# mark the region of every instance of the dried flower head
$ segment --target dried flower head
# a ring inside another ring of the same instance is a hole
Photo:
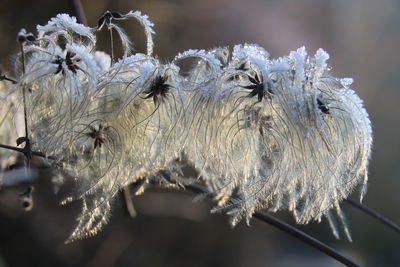
[[[100,17],[97,27],[91,28],[77,23],[75,18],[62,14],[50,20],[47,25],[37,27],[37,36],[21,32],[25,68],[11,91],[29,87],[29,96],[26,104],[33,149],[44,154],[57,171],[55,182],[59,186],[65,179],[74,179],[76,188],[62,203],[82,198],[83,206],[77,225],[69,240],[96,234],[108,220],[113,200],[120,189],[132,183],[140,183],[143,189],[150,183],[184,186],[186,182],[181,173],[182,166],[175,162],[184,153],[200,174],[199,182],[203,181],[217,202],[214,211],[225,210],[231,215],[233,226],[245,217],[248,223],[256,210],[267,208],[271,211],[289,210],[300,224],[327,217],[335,235],[339,236],[332,210],[336,212],[350,240],[350,236],[339,204],[360,184],[364,196],[367,179],[367,167],[372,145],[372,133],[369,119],[360,99],[350,87],[350,80],[332,77],[327,64],[328,54],[321,49],[311,58],[303,47],[277,59],[271,59],[266,49],[254,44],[236,45],[233,49],[191,50],[178,54],[171,63],[163,64],[153,56],[153,24],[146,15],[132,11],[126,14],[106,12]],[[147,39],[147,53],[130,55],[131,41],[116,21],[135,18],[143,25]],[[96,50],[96,32],[105,27],[118,34],[123,43],[124,53],[120,59],[114,61],[114,56]],[[188,76],[180,76],[179,61],[189,58],[196,61]],[[15,107],[23,107],[21,101],[13,98],[14,92],[4,94],[4,99],[16,101]],[[12,111],[17,116],[21,110]],[[5,136],[4,143],[10,138]]]

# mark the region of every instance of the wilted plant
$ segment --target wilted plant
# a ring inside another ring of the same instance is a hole
[[[58,179],[52,179],[58,186],[68,179],[75,180],[76,188],[62,203],[82,198],[83,206],[78,225],[69,238],[73,240],[97,233],[108,220],[113,199],[122,188],[132,183],[141,183],[140,193],[151,183],[183,187],[190,183],[205,183],[207,190],[218,202],[213,211],[223,210],[230,214],[232,226],[245,217],[248,224],[255,211],[266,208],[273,212],[280,210],[289,210],[299,224],[303,224],[326,217],[335,236],[339,238],[337,219],[344,228],[345,234],[351,239],[340,204],[358,185],[362,186],[361,196],[365,195],[367,180],[367,167],[372,145],[372,133],[369,119],[360,99],[349,87],[353,80],[333,78],[326,62],[330,56],[320,48],[311,58],[303,47],[277,59],[271,59],[267,51],[255,44],[236,45],[233,49],[191,50],[178,54],[171,63],[164,64],[153,56],[153,25],[146,16],[137,11],[125,15],[107,11],[100,17],[97,27],[91,28],[78,23],[74,17],[62,13],[43,26],[37,26],[37,35],[20,31],[21,60],[16,80],[1,76],[8,84],[2,93],[2,120],[1,143],[10,144],[23,134],[21,122],[26,118],[26,136],[18,143],[29,142],[30,150],[43,157]],[[131,53],[131,40],[116,22],[134,17],[143,25],[147,39],[147,54]],[[113,43],[113,32],[117,33],[124,50],[122,57],[118,59],[96,49],[96,32],[104,27],[109,30]],[[184,179],[179,161],[183,154],[191,162],[199,173],[198,180]],[[179,66],[180,61],[188,58],[196,62],[187,75],[181,75]],[[10,125],[19,124],[19,132],[9,132]],[[10,155],[3,152],[1,156],[3,166]],[[17,96],[24,91],[24,99]]]

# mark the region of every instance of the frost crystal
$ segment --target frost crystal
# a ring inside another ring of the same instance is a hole
[[[182,167],[175,161],[184,154],[201,175],[195,182],[204,182],[218,204],[212,211],[223,210],[230,214],[233,226],[244,217],[248,223],[256,210],[267,208],[271,211],[288,210],[301,225],[326,216],[335,236],[339,236],[336,219],[343,223],[346,235],[351,239],[339,203],[359,185],[363,185],[362,196],[366,190],[368,160],[371,152],[372,134],[370,122],[361,100],[350,87],[352,79],[338,79],[330,75],[327,63],[329,55],[320,48],[313,57],[302,47],[279,59],[270,59],[267,50],[255,44],[236,45],[233,49],[191,50],[178,54],[170,64],[163,64],[153,56],[153,24],[146,16],[137,11],[123,14],[107,12],[100,18],[98,28],[90,28],[76,23],[76,19],[65,14],[59,15],[44,26],[38,26],[38,38],[36,42],[25,44],[26,71],[15,86],[1,95],[0,102],[14,103],[1,107],[20,117],[22,102],[16,95],[22,86],[29,89],[27,108],[33,149],[46,155],[56,172],[54,182],[58,188],[67,178],[75,180],[76,188],[62,203],[82,199],[83,206],[77,225],[69,240],[96,234],[108,220],[113,200],[121,188],[132,183],[141,183],[140,193],[152,182],[168,186],[183,186],[192,180],[182,178]],[[132,17],[138,19],[143,26],[147,37],[147,53],[129,55],[131,41],[121,28],[112,22]],[[106,53],[95,50],[96,40],[94,32],[105,26],[116,31],[123,43],[124,56],[115,62]],[[180,76],[178,63],[187,58],[194,59],[196,63],[186,77]],[[1,133],[0,137],[5,144],[15,137]],[[15,123],[6,119],[7,124]]]

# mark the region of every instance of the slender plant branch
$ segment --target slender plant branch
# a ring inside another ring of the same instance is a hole
[[[266,213],[256,211],[253,216],[258,219],[278,228],[278,229],[283,231],[296,238],[309,245],[331,257],[347,266],[353,266],[351,267],[361,266],[349,258],[343,255],[336,250],[318,240],[302,231]]]
[[[30,141],[29,136],[28,124],[27,117],[26,97],[26,89],[24,85],[22,88],[23,99],[24,117],[25,135],[25,143],[24,152],[26,159],[28,168],[29,166],[30,168],[30,162],[32,154]]]
[[[1,144],[0,143],[0,148],[9,149],[7,150],[12,150],[25,154],[25,150],[26,149],[17,147]]]
[[[358,203],[350,199],[345,199],[346,202],[364,212],[378,220],[382,223],[391,228],[397,232],[400,233],[400,226],[388,219],[379,213],[375,211],[360,203]]]
[[[21,138],[21,137],[17,139],[17,142],[18,146],[21,142],[25,143],[23,151],[24,155],[25,155],[27,168],[30,168],[31,158],[32,156],[31,145],[29,137],[29,132],[27,114],[26,92],[26,87],[23,83],[22,87],[23,107],[24,119],[25,137]],[[24,45],[25,41],[20,41],[22,40],[18,39],[20,46],[21,54],[22,68],[22,72],[24,75],[26,71],[25,62],[25,58]]]
[[[131,196],[131,192],[129,186],[125,186],[124,188],[123,186],[123,196],[126,210],[131,218],[135,218],[137,215],[137,213],[134,207]]]
[[[262,212],[256,211],[253,216],[258,219],[271,225],[311,246],[327,255],[340,262],[347,266],[355,267],[360,265],[356,263],[352,260],[331,247],[325,244],[311,236],[300,230],[266,213]],[[196,193],[209,194],[205,187],[200,185],[193,184],[186,186],[186,188]]]
[[[19,152],[25,155],[27,153],[26,148],[21,148],[13,146],[5,145],[4,144],[0,144],[0,148],[2,148]],[[49,156],[47,156],[41,152],[34,151],[30,151],[31,155],[33,155],[44,158],[55,160],[55,157]]]
[[[0,80],[5,80],[11,82],[13,84],[17,84],[18,82],[17,81],[10,78],[4,75],[0,75]]]
[[[113,64],[115,60],[114,55],[114,46],[113,35],[113,31],[112,27],[109,27],[110,42],[111,56],[111,65]]]

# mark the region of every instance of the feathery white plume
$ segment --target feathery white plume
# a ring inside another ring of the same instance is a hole
[[[38,27],[38,41],[25,44],[26,67],[14,89],[16,93],[23,87],[30,89],[27,103],[28,117],[33,149],[49,156],[49,162],[57,169],[56,175],[65,179],[55,179],[57,186],[66,179],[73,179],[77,186],[63,203],[82,198],[83,205],[78,224],[69,241],[96,234],[108,220],[113,200],[120,189],[132,183],[142,183],[142,189],[153,182],[166,186],[183,186],[188,182],[204,182],[218,204],[212,211],[226,210],[234,226],[244,217],[248,223],[256,210],[267,208],[272,211],[289,210],[297,222],[303,224],[326,216],[335,236],[339,236],[336,218],[344,225],[344,231],[350,240],[350,234],[339,205],[358,185],[362,185],[362,196],[366,191],[368,161],[371,153],[372,133],[370,121],[359,97],[350,89],[351,79],[339,79],[331,76],[327,62],[329,55],[320,48],[313,57],[302,47],[279,59],[272,59],[264,48],[254,44],[235,45],[233,49],[191,50],[178,54],[171,63],[163,64],[153,56],[153,24],[146,15],[132,11],[124,15],[107,12],[100,18],[96,31],[105,26],[117,32],[123,42],[124,54],[116,63],[106,53],[95,50],[96,38],[92,29],[77,23],[75,18],[62,13],[45,25]],[[122,28],[112,22],[136,17],[144,28],[147,39],[147,54],[129,55],[131,41]],[[182,178],[182,167],[175,162],[184,154],[200,174],[200,179],[194,181]],[[189,58],[195,59],[196,63],[186,77],[179,74],[178,62]],[[3,97],[16,102],[15,107],[22,107],[22,102],[9,92]],[[14,106],[10,106],[14,115],[22,111],[14,111]],[[9,137],[0,135],[6,143]]]

